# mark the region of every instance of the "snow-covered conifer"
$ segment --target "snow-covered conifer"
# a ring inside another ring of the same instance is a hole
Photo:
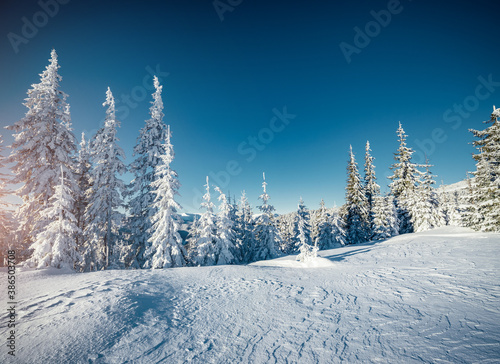
[[[77,250],[76,237],[79,232],[76,219],[72,212],[74,208],[74,202],[71,189],[66,184],[63,169],[61,165],[61,181],[59,186],[56,186],[55,193],[49,200],[49,205],[41,212],[41,216],[50,222],[36,237],[31,247],[33,253],[27,264],[32,267],[40,268],[52,266],[58,268],[67,268],[74,269],[81,258]]]
[[[217,235],[215,252],[217,263],[217,265],[233,264],[237,262],[235,243],[235,239],[234,222],[231,217],[231,206],[226,197],[226,196],[219,187],[215,187],[215,189],[219,194],[219,198],[220,203],[219,208],[220,212],[217,216]]]
[[[415,197],[416,190],[421,173],[418,169],[416,164],[412,162],[412,155],[414,152],[411,148],[407,147],[406,140],[407,136],[400,122],[397,131],[399,146],[397,151],[394,155],[395,163],[390,167],[393,171],[393,175],[388,178],[391,180],[390,186],[391,194],[394,198],[398,212],[398,216],[400,233],[409,233],[413,232],[412,219],[411,213],[415,206]]]
[[[145,252],[145,259],[144,268],[161,268],[182,267],[186,265],[186,252],[183,246],[183,242],[179,232],[181,223],[181,219],[177,212],[181,207],[175,200],[175,196],[178,195],[178,190],[180,186],[176,172],[171,167],[174,157],[174,153],[170,138],[170,129],[169,126],[166,135],[166,139],[163,146],[164,154],[160,156],[162,162],[155,167],[155,173],[156,177],[152,183],[152,191],[156,197],[151,207],[154,208],[155,214],[151,217],[152,233],[148,241],[150,244]]]
[[[250,261],[255,249],[254,220],[253,220],[251,207],[247,199],[245,191],[243,190],[239,203],[236,219],[236,246],[240,249],[241,261],[246,263]]]
[[[157,77],[154,75],[154,84],[155,90],[149,111],[150,117],[142,128],[133,152],[136,159],[130,164],[130,170],[133,174],[134,178],[128,186],[127,195],[131,197],[129,204],[130,211],[131,249],[136,252],[137,260],[137,264],[142,267],[145,262],[144,252],[148,245],[148,240],[151,236],[151,218],[156,212],[156,208],[154,204],[155,196],[152,190],[152,185],[158,177],[155,173],[156,167],[161,164],[161,156],[165,154],[165,147],[163,143],[166,138],[166,126],[163,121],[164,113],[163,114],[162,88]]]
[[[205,209],[205,211],[201,216],[197,224],[197,232],[198,238],[192,247],[189,253],[189,258],[192,264],[199,266],[215,265],[217,261],[215,246],[216,248],[217,230],[216,223],[214,217],[214,205],[211,201],[209,179],[207,175],[206,182],[206,190],[201,207]]]
[[[435,228],[444,225],[444,220],[442,214],[438,195],[433,186],[435,184],[434,177],[430,171],[431,165],[426,161],[422,182],[417,187],[415,197],[416,202],[415,204],[415,208],[412,212],[411,220],[415,232],[423,231]]]
[[[374,227],[373,223],[373,219],[374,211],[373,213],[374,198],[380,194],[380,188],[376,181],[375,168],[373,161],[374,159],[371,155],[370,143],[367,140],[365,148],[364,183],[364,189],[367,203],[368,217],[368,238],[370,238],[373,232]]]
[[[368,218],[367,201],[360,178],[357,165],[354,154],[352,150],[352,146],[350,146],[349,159],[347,170],[348,176],[346,191],[346,199],[344,211],[345,213],[344,217],[346,233],[346,239],[349,244],[354,244],[363,242],[368,239],[368,225],[367,227]]]
[[[299,253],[296,259],[303,262],[308,260],[317,256],[318,246],[317,244],[312,245],[312,241],[310,235],[310,227],[309,223],[310,215],[308,210],[305,205],[301,197],[300,199],[297,211],[296,218],[294,226],[295,237],[296,243],[297,241],[296,249]]]
[[[318,234],[315,240],[315,245],[317,245],[319,250],[324,250],[344,246],[346,243],[342,220],[337,213],[329,214],[326,208],[323,200],[321,200],[320,207],[318,210]]]
[[[75,176],[78,188],[75,194],[75,216],[80,232],[76,238],[76,242],[80,251],[83,247],[84,241],[83,232],[86,226],[85,217],[85,211],[88,204],[88,195],[91,185],[90,178],[91,164],[91,160],[89,144],[85,138],[85,133],[82,133],[81,138],[80,146],[77,157]]]
[[[484,123],[492,124],[483,130],[470,130],[478,140],[472,142],[477,148],[479,153],[474,155],[474,159],[477,161],[474,181],[474,196],[477,212],[482,218],[475,223],[475,228],[485,231],[500,231],[500,120],[500,108],[493,107],[493,112],[490,119]]]
[[[274,213],[275,209],[273,205],[267,204],[270,198],[267,192],[267,183],[265,180],[265,175],[263,172],[263,181],[262,185],[263,189],[263,193],[259,197],[263,204],[258,207],[262,214],[258,216],[255,222],[255,231],[256,245],[252,260],[253,261],[263,260],[276,258],[278,255],[278,247],[282,244],[282,240],[274,221]]]
[[[50,197],[54,195],[55,188],[59,183],[59,171],[62,165],[67,185],[74,191],[76,186],[73,174],[74,168],[74,162],[72,156],[76,149],[75,138],[72,132],[69,105],[66,101],[67,95],[59,89],[59,84],[62,78],[58,73],[59,66],[56,52],[52,49],[50,63],[42,73],[40,83],[34,85],[28,90],[24,105],[28,108],[25,117],[7,128],[15,132],[9,161],[14,163],[12,169],[15,176],[12,183],[22,185],[16,193],[22,198],[22,203],[17,213],[17,219],[19,223],[19,244],[24,247],[29,246],[40,232],[51,222],[39,215],[48,205]]]
[[[125,158],[123,150],[118,146],[117,129],[120,124],[115,115],[115,105],[114,98],[109,88],[108,88],[103,106],[107,106],[105,122],[103,127],[98,130],[91,143],[91,157],[94,167],[91,172],[92,187],[89,191],[89,200],[85,215],[87,225],[84,232],[85,240],[84,252],[85,264],[85,270],[95,270],[106,269],[109,264],[109,257],[114,253],[113,248],[119,237],[118,233],[124,217],[119,208],[124,206],[122,196],[125,186],[123,182],[118,176],[127,172],[123,159]]]
[[[310,222],[310,215],[309,211],[306,207],[302,198],[300,198],[297,211],[295,218],[294,225],[294,238],[295,242],[294,251],[295,252],[299,251],[301,247],[305,244],[312,246]]]

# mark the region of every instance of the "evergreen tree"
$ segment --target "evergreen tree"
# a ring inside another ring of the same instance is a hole
[[[323,200],[321,200],[320,207],[318,211],[318,233],[314,243],[317,245],[319,250],[323,250],[330,249],[346,245],[345,232],[342,225],[342,220],[338,214],[329,214],[326,208]]]
[[[412,213],[412,223],[415,232],[423,231],[435,228],[443,225],[444,223],[438,195],[433,187],[435,183],[434,177],[430,171],[431,165],[426,161],[424,174],[422,183],[417,187],[415,196],[416,200],[415,209]]]
[[[33,253],[27,264],[32,267],[40,268],[52,266],[58,268],[67,268],[74,269],[80,260],[80,255],[77,251],[76,237],[79,232],[76,219],[72,212],[74,208],[74,202],[71,189],[65,182],[63,169],[61,165],[61,181],[59,186],[56,186],[55,193],[49,200],[49,205],[41,212],[41,216],[49,221],[48,225],[37,235],[34,242],[30,248],[33,249]]]
[[[400,122],[397,132],[399,139],[399,147],[394,157],[396,162],[391,166],[394,174],[388,178],[392,181],[389,186],[397,208],[399,224],[399,230],[400,234],[413,232],[412,219],[411,212],[415,206],[416,190],[421,173],[418,170],[417,166],[411,159],[414,152],[411,148],[407,147],[406,140],[407,137]]]
[[[299,251],[301,247],[305,244],[312,246],[311,234],[311,230],[309,222],[310,220],[310,214],[303,201],[300,197],[297,212],[294,223],[294,238],[295,242],[294,251],[295,252]]]
[[[476,168],[474,183],[474,196],[477,212],[482,218],[475,222],[474,227],[484,231],[500,231],[500,120],[500,108],[493,107],[493,112],[490,119],[484,123],[491,124],[485,130],[470,130],[478,140],[472,142],[477,148],[479,153],[474,155],[474,159],[477,161]]]
[[[246,197],[245,191],[243,191],[239,202],[239,208],[236,217],[236,246],[240,249],[241,261],[245,263],[249,262],[254,252],[255,248],[254,224],[251,207]]]
[[[155,173],[156,177],[152,183],[152,191],[156,197],[152,206],[154,208],[155,214],[151,217],[152,233],[148,241],[150,244],[145,253],[145,268],[161,268],[182,267],[186,265],[186,252],[183,246],[183,242],[179,232],[181,223],[181,219],[177,212],[181,207],[175,200],[175,196],[178,195],[179,184],[177,174],[170,166],[174,158],[173,146],[170,140],[170,129],[168,128],[165,142],[163,146],[164,154],[160,156],[161,163],[157,165]]]
[[[347,170],[348,176],[346,191],[345,216],[344,216],[346,231],[346,239],[349,244],[354,244],[366,241],[368,237],[367,230],[368,232],[368,219],[367,200],[361,182],[355,157],[351,145],[349,154],[350,158],[348,164]]]
[[[151,237],[151,225],[152,217],[156,212],[156,208],[154,204],[155,196],[152,190],[152,186],[158,177],[155,173],[155,168],[161,164],[161,156],[165,154],[165,146],[163,143],[166,138],[166,126],[163,120],[164,115],[163,110],[163,104],[161,95],[162,91],[158,78],[154,75],[154,82],[155,92],[152,94],[153,98],[150,109],[150,117],[142,128],[133,152],[136,158],[130,166],[130,172],[134,173],[134,178],[128,186],[127,195],[132,196],[129,204],[130,210],[131,248],[135,252],[137,262],[133,265],[142,266],[145,262],[144,252],[148,245],[148,241]]]
[[[77,157],[75,174],[77,185],[75,204],[75,216],[79,230],[79,233],[76,237],[76,241],[79,251],[83,250],[84,240],[83,232],[86,226],[85,217],[85,211],[88,204],[88,196],[91,186],[90,178],[91,164],[89,144],[85,138],[85,133],[82,133],[81,138],[80,146]]]
[[[122,196],[125,186],[123,182],[118,176],[126,173],[126,168],[122,160],[125,158],[123,150],[118,146],[117,129],[120,124],[115,115],[115,104],[113,96],[109,88],[108,88],[103,106],[107,106],[105,123],[103,127],[98,130],[91,143],[91,157],[94,167],[91,173],[91,180],[92,186],[89,192],[89,202],[85,214],[85,218],[87,225],[84,232],[85,238],[84,256],[85,260],[85,270],[96,270],[105,269],[109,266],[110,256],[114,254],[113,249],[119,238],[119,230],[124,217],[118,209],[124,206]]]
[[[375,167],[373,163],[374,158],[370,154],[371,150],[369,141],[367,141],[365,148],[364,184],[364,189],[367,203],[368,217],[368,238],[371,238],[374,228],[373,217],[374,219],[374,198],[380,194],[380,188],[376,181],[375,171]]]
[[[296,259],[304,262],[308,260],[317,256],[318,246],[316,243],[313,247],[312,242],[310,235],[311,234],[310,229],[309,221],[310,217],[309,212],[301,198],[299,202],[298,207],[294,228],[295,238],[297,242],[296,249],[300,252]]]
[[[205,212],[201,216],[197,224],[197,231],[198,238],[191,250],[189,256],[190,260],[194,265],[203,266],[215,265],[217,261],[215,246],[216,247],[217,232],[216,223],[214,219],[214,205],[211,201],[210,189],[208,175],[206,181],[206,192],[202,199],[204,200],[201,204],[201,208],[205,208]]]
[[[11,155],[8,161],[14,163],[12,169],[14,173],[13,184],[22,184],[17,193],[22,199],[22,203],[15,217],[19,222],[18,253],[20,259],[26,258],[27,251],[22,251],[33,242],[38,233],[45,230],[50,221],[41,216],[41,212],[47,208],[50,197],[54,195],[55,188],[59,183],[59,171],[62,165],[67,185],[74,191],[76,186],[73,174],[74,166],[72,155],[76,151],[75,139],[72,132],[69,105],[66,101],[67,95],[59,89],[59,84],[62,78],[58,73],[59,66],[56,52],[52,49],[50,63],[42,74],[40,83],[32,85],[24,104],[28,109],[26,116],[7,128],[15,132]]]
[[[345,228],[344,221],[339,214],[336,213],[331,216],[330,221],[332,227],[333,243],[334,245],[331,247],[340,247],[346,245],[347,245],[346,233]]]
[[[252,261],[271,259],[278,257],[278,247],[282,244],[282,240],[274,222],[274,213],[275,209],[273,205],[267,204],[270,198],[266,191],[267,183],[265,180],[265,175],[263,172],[263,181],[262,185],[263,189],[263,193],[259,197],[263,204],[258,207],[262,214],[258,216],[255,222],[255,229],[256,245]]]
[[[227,200],[226,196],[219,187],[215,187],[215,189],[219,194],[219,198],[220,203],[219,208],[220,211],[217,217],[217,235],[215,253],[216,255],[217,265],[234,264],[237,262],[236,255],[236,249],[234,243],[235,239],[234,222],[231,217],[231,205]]]
[[[398,234],[399,228],[397,221],[397,212],[391,195],[385,197],[379,195],[374,198],[373,212],[373,223],[374,229],[372,238],[375,240],[384,240],[389,238]]]

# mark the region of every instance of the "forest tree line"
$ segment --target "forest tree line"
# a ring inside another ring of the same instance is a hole
[[[2,254],[14,248],[20,260],[30,267],[63,267],[83,272],[114,268],[160,268],[244,263],[297,253],[301,261],[314,256],[318,250],[388,238],[395,235],[422,231],[445,225],[459,225],[483,231],[500,232],[500,109],[494,108],[485,130],[471,130],[474,137],[476,169],[467,180],[466,193],[448,193],[435,188],[435,179],[428,161],[419,165],[412,161],[413,149],[406,144],[407,136],[400,122],[396,132],[400,146],[395,153],[388,193],[381,195],[369,142],[365,143],[364,172],[362,177],[351,146],[348,156],[345,203],[338,209],[327,209],[322,201],[318,210],[309,210],[301,198],[296,213],[277,215],[267,192],[267,184],[264,174],[258,214],[254,214],[244,192],[237,201],[206,180],[201,213],[189,226],[187,237],[183,239],[180,234],[182,219],[176,198],[180,186],[178,176],[171,166],[175,156],[169,127],[163,119],[162,87],[155,76],[149,117],[141,130],[134,149],[134,160],[129,166],[124,163],[125,156],[116,136],[120,123],[116,118],[114,97],[109,87],[103,105],[106,109],[104,125],[89,139],[83,133],[78,145],[73,133],[67,96],[60,88],[59,66],[56,51],[52,50],[49,64],[41,75],[40,83],[32,85],[24,104],[28,110],[24,118],[7,127],[13,132],[14,140],[7,156],[0,135],[0,169],[10,169],[12,173],[0,175],[0,243]],[[23,200],[14,211],[4,198],[13,192]],[[127,170],[135,176],[129,184],[120,178]],[[21,185],[17,191],[9,191],[9,185]],[[214,204],[212,194],[217,193],[218,207]]]

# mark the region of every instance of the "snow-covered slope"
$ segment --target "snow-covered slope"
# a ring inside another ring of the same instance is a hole
[[[396,237],[382,243],[370,243],[320,252],[323,258],[312,264],[313,268],[295,269],[302,266],[290,257],[244,266],[228,266],[138,271],[109,271],[81,274],[61,274],[57,270],[25,271],[18,274],[19,302],[18,350],[15,362],[8,359],[5,348],[1,351],[0,362],[39,363],[332,363],[344,362],[419,363],[491,363],[500,361],[500,234],[477,233],[461,228],[443,228],[438,230]],[[6,328],[1,326],[0,335],[6,338]]]

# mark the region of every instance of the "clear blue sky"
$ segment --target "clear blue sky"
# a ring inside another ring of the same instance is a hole
[[[234,175],[221,187],[238,196],[245,189],[252,205],[256,206],[261,192],[262,172],[266,172],[271,201],[280,213],[294,210],[301,195],[309,208],[316,208],[323,197],[328,206],[343,204],[349,143],[353,146],[358,161],[362,166],[365,140],[371,141],[379,184],[386,186],[393,154],[398,145],[395,132],[400,120],[409,137],[408,144],[418,151],[417,159],[427,151],[438,181],[447,184],[461,180],[473,167],[470,128],[483,128],[482,121],[489,118],[493,104],[500,105],[499,3],[492,1],[391,1],[242,1],[232,0],[231,10],[219,15],[211,1],[64,1],[55,8],[54,3],[45,10],[37,1],[3,0],[0,10],[0,126],[4,127],[23,117],[26,111],[22,103],[31,84],[39,82],[39,75],[48,63],[51,48],[55,48],[59,56],[62,90],[69,94],[74,130],[78,138],[82,130],[92,135],[99,127],[105,111],[102,105],[108,85],[119,101],[120,142],[129,163],[138,133],[148,115],[152,91],[150,73],[158,73],[164,87],[165,122],[171,125],[176,156],[175,165],[182,185],[180,202],[187,211],[195,211],[196,190],[201,191],[207,173],[222,175],[229,166]],[[284,109],[296,116],[287,125],[275,118],[274,108],[282,113]],[[8,131],[1,129],[7,144],[13,141]],[[355,26],[372,36],[356,36]],[[379,24],[375,20],[373,11],[380,14]],[[349,63],[345,56],[345,48],[350,50]],[[438,142],[429,143],[433,136]]]

